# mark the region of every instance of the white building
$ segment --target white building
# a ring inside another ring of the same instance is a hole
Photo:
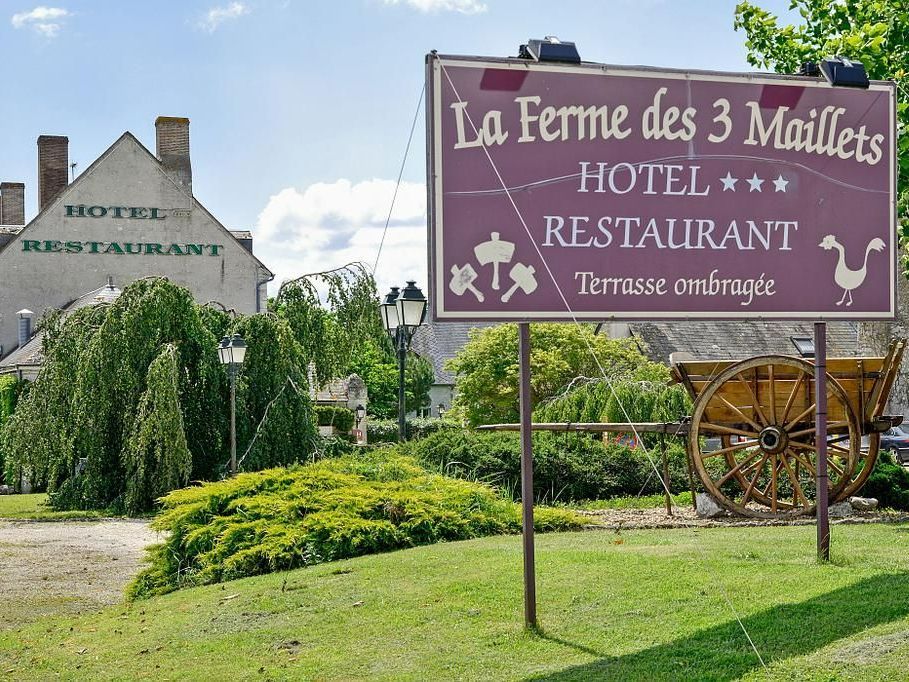
[[[35,321],[48,309],[62,309],[111,280],[119,288],[141,277],[161,275],[189,289],[200,303],[216,301],[245,315],[266,309],[266,285],[274,276],[253,254],[250,232],[229,231],[193,196],[188,118],[159,117],[156,121],[156,155],[152,153],[127,131],[69,185],[68,138],[42,135],[38,139],[39,189],[39,214],[24,226],[24,186],[19,183],[0,183],[0,357],[6,356],[29,338]]]

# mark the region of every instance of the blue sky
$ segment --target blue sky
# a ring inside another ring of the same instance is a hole
[[[120,0],[0,0],[0,179],[27,182],[27,218],[36,214],[36,138],[40,133],[69,135],[71,159],[83,170],[126,129],[154,150],[154,118],[161,114],[190,117],[194,194],[231,229],[254,229],[257,253],[282,279],[358,259],[373,263],[422,84],[424,55],[434,48],[443,53],[512,56],[527,38],[551,35],[575,41],[584,60],[610,63],[747,71],[743,35],[732,30],[734,0],[332,0],[236,0],[125,2]],[[425,282],[425,225],[423,117],[421,113],[377,276],[381,287],[413,276]],[[789,0],[762,0],[762,6],[785,15]]]

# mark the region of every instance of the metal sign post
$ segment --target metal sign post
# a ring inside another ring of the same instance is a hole
[[[521,472],[524,590],[524,602],[525,628],[537,629],[535,575],[533,502],[534,501],[533,486],[532,433],[530,368],[530,345],[529,324],[521,322],[518,326],[519,336],[519,367],[520,377],[519,382],[520,418],[522,450],[521,459]]]
[[[817,543],[817,555],[820,560],[829,562],[830,538],[828,504],[827,427],[826,342],[826,322],[816,322],[814,326],[816,405],[815,423],[817,455],[816,471]]]

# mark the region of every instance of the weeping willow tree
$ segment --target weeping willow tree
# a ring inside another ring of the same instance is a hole
[[[271,314],[256,314],[240,320],[230,331],[241,334],[247,343],[247,354],[238,376],[237,395],[237,420],[238,454],[242,470],[255,470],[288,464],[297,461],[314,452],[318,445],[318,436],[309,397],[305,373],[305,356],[287,321]]]
[[[162,278],[149,278],[129,284],[115,302],[87,307],[48,322],[44,343],[45,363],[36,381],[0,434],[9,481],[25,473],[34,484],[48,489],[57,508],[117,508],[135,512],[150,508],[156,497],[193,479],[212,480],[223,475],[228,457],[228,379],[215,351],[219,334],[240,331],[251,346],[238,381],[240,443],[255,443],[244,469],[306,459],[315,447],[316,436],[305,379],[304,356],[287,323],[273,316],[259,315],[244,318],[194,303],[190,292]]]
[[[134,421],[123,453],[126,471],[125,508],[128,513],[135,513],[152,507],[155,500],[170,491],[187,485],[192,466],[192,455],[188,447],[180,403],[179,377],[180,373],[178,352],[175,344],[167,343],[148,367],[145,389],[140,398]]]
[[[316,379],[321,383],[344,374],[348,369],[357,348],[363,344],[373,344],[393,360],[393,350],[382,325],[378,307],[378,297],[375,280],[363,263],[352,263],[339,268],[324,272],[310,274],[285,282],[281,287],[275,301],[275,312],[287,322],[302,351],[304,362],[314,367]]]
[[[26,473],[36,488],[56,489],[73,473],[77,460],[74,448],[75,422],[71,417],[75,404],[73,391],[79,366],[88,340],[97,331],[107,314],[107,303],[76,310],[69,318],[54,316],[44,322],[45,333],[42,343],[44,361],[41,372],[4,426],[0,439],[5,457],[5,478],[8,483],[17,483]]]

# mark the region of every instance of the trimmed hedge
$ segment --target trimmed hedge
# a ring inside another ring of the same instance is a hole
[[[436,418],[415,418],[407,420],[406,425],[407,440],[419,439],[440,431],[464,428],[460,424]],[[367,424],[367,439],[370,444],[387,443],[396,443],[398,439],[398,423],[396,419],[370,419]]]
[[[599,438],[580,434],[535,433],[533,437],[534,457],[534,487],[536,501],[563,502],[662,493],[662,487],[652,465],[642,450],[616,444],[603,444]],[[487,482],[503,488],[517,500],[520,496],[520,463],[521,447],[519,433],[488,433],[454,429],[447,429],[404,444],[402,451],[443,474]],[[685,451],[680,444],[669,442],[667,446],[670,469],[670,488],[674,493],[689,490]],[[652,449],[650,455],[662,472],[658,450]]]
[[[328,405],[314,405],[313,410],[317,419],[318,426],[334,426],[339,433],[348,433],[353,429],[355,422],[355,415],[353,411],[347,408]]]
[[[488,486],[433,474],[389,448],[355,456],[326,460],[308,465],[243,474],[231,479],[172,492],[162,499],[164,509],[152,526],[166,535],[166,542],[149,549],[150,566],[140,573],[128,590],[130,598],[162,594],[181,587],[204,584],[367,554],[443,541],[459,540],[521,531],[520,508]],[[539,531],[580,529],[585,522],[583,517],[566,509],[540,508],[535,511],[535,526]]]

